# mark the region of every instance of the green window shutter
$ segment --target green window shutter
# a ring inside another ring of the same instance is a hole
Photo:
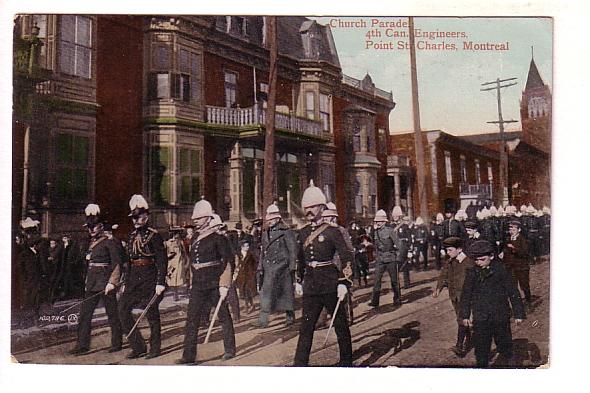
[[[200,200],[201,190],[201,182],[200,178],[195,176],[196,177],[192,177],[191,192],[191,200],[188,202],[195,202],[199,200]]]
[[[179,151],[179,171],[182,173],[186,172],[190,170],[190,150],[182,148],[180,148]]]

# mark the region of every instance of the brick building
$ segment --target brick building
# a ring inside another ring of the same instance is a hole
[[[269,54],[264,16],[160,16],[24,15],[17,19],[16,36],[29,36],[34,25],[40,26],[43,49],[39,65],[48,72],[47,80],[37,84],[34,100],[38,115],[30,125],[31,138],[26,213],[41,218],[44,233],[81,231],[83,206],[92,201],[100,204],[110,221],[121,224],[121,233],[130,228],[126,215],[128,198],[134,193],[146,194],[153,213],[153,225],[161,228],[190,221],[193,203],[204,195],[225,220],[246,222],[262,215],[262,177]],[[343,74],[329,27],[303,17],[278,17],[278,80],[276,122],[276,197],[282,211],[294,219],[300,212],[299,201],[310,178],[324,190],[329,199],[335,201],[345,221],[357,216],[370,219],[383,200],[388,179],[387,171],[389,136],[388,117],[395,105],[392,94],[376,87],[368,74],[361,81]],[[15,123],[13,173],[22,173],[23,146],[18,136],[23,133]],[[23,179],[16,177],[12,188],[22,191]],[[20,218],[15,204],[15,222]]]
[[[499,173],[499,153],[493,150],[467,141],[461,137],[454,136],[439,130],[432,130],[422,132],[425,161],[425,182],[428,204],[428,212],[430,216],[444,211],[446,206],[454,206],[455,209],[464,208],[471,203],[493,203],[498,205],[501,199],[498,181]],[[414,133],[391,134],[390,143],[391,154],[388,164],[387,171],[393,179],[393,195],[389,194],[384,206],[390,211],[394,205],[399,205],[413,217],[417,212],[418,194],[416,178]]]
[[[520,104],[520,108],[522,131],[508,132],[503,135],[507,146],[509,168],[508,175],[508,183],[509,199],[511,203],[518,206],[531,203],[536,207],[550,206],[551,196],[551,148],[552,108],[551,93],[549,87],[543,82],[533,58],[531,59],[525,87]],[[470,135],[463,138],[469,141],[493,149],[499,152],[502,145],[499,133]]]

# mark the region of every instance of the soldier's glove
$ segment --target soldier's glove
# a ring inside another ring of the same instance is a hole
[[[155,293],[159,296],[160,295],[164,292],[165,288],[165,286],[163,285],[156,285],[155,289]]]
[[[301,296],[303,295],[303,288],[301,284],[299,283],[295,283],[295,291],[296,295]]]
[[[339,300],[342,301],[348,292],[347,286],[343,284],[339,284],[337,288],[337,295]]]
[[[106,286],[104,291],[105,295],[106,295],[116,287],[113,284],[109,283]]]
[[[412,258],[413,257],[413,253],[412,252],[408,252],[407,256],[408,258]]]
[[[229,289],[226,287],[220,286],[219,289],[219,293],[221,300],[224,300],[227,296]]]

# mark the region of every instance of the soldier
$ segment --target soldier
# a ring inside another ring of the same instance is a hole
[[[412,232],[410,228],[410,218],[404,215],[401,225],[397,225],[395,229],[397,236],[400,241],[397,256],[398,257],[399,269],[403,274],[403,289],[409,289],[411,284],[410,279],[410,266],[412,262],[413,255],[409,255],[413,244],[412,239]]]
[[[510,325],[511,314],[514,313],[516,323],[520,324],[525,317],[524,308],[519,294],[510,275],[505,269],[503,264],[493,259],[493,250],[489,242],[481,240],[473,243],[467,251],[467,255],[475,261],[476,267],[467,271],[460,303],[461,317],[464,326],[473,327],[473,340],[477,367],[488,367],[492,338],[493,338],[500,356],[507,360],[513,356],[513,346]]]
[[[294,285],[298,248],[296,235],[282,222],[282,218],[277,205],[272,203],[267,209],[265,217],[267,228],[262,235],[262,249],[258,267],[259,274],[263,276],[262,289],[260,295],[260,317],[252,323],[256,327],[267,327],[270,313],[274,311],[285,311],[286,315],[285,325],[290,327],[294,322]]]
[[[361,236],[365,234],[365,230],[361,227],[357,223],[353,221],[349,226],[348,235],[349,236],[355,251],[354,254],[354,270],[353,277],[358,280],[358,286],[361,287],[361,275],[365,281],[365,286],[367,281],[368,267],[368,262],[365,248],[361,246]],[[363,253],[366,255],[359,255]]]
[[[182,287],[185,287],[184,293],[188,293],[188,282],[190,275],[190,270],[188,256],[182,238],[183,227],[170,227],[169,231],[170,237],[165,243],[168,259],[168,263],[166,281],[167,286],[172,289],[175,302],[179,300],[179,293]]]
[[[326,209],[322,213],[323,221],[338,229],[341,233],[344,239],[350,254],[354,256],[354,252],[355,250],[348,231],[343,227],[339,226],[337,222],[338,216],[338,212],[334,203],[330,202],[326,203]],[[354,320],[352,298],[352,288],[349,288],[349,292],[346,297],[346,301],[344,304],[349,325],[352,325]],[[335,253],[334,262],[339,269],[342,269],[340,259],[338,254]],[[356,262],[353,257],[352,265],[356,267]]]
[[[39,320],[39,298],[41,271],[41,256],[42,240],[37,226],[41,223],[28,217],[21,221],[20,225],[23,235],[23,242],[21,250],[18,257],[20,268],[21,293],[20,298],[22,299],[21,306],[23,313],[23,319],[22,324],[25,328],[34,325]]]
[[[147,351],[146,345],[142,336],[137,328],[129,335],[135,323],[131,311],[138,306],[146,308],[155,295],[155,300],[147,310],[146,315],[150,329],[150,350],[145,359],[159,357],[161,348],[161,325],[159,307],[165,289],[167,269],[167,256],[163,240],[157,230],[148,226],[149,216],[149,205],[142,195],[137,194],[132,196],[129,203],[134,229],[129,235],[127,243],[127,254],[129,259],[126,276],[125,288],[119,302],[119,314],[124,333],[128,335],[128,340],[132,349],[127,358],[132,359],[144,356]]]
[[[521,224],[517,221],[513,221],[509,223],[510,239],[508,239],[500,256],[503,260],[506,269],[512,276],[515,282],[524,293],[526,301],[529,305],[532,299],[530,290],[529,277],[530,264],[529,257],[529,246],[527,241],[521,234]]]
[[[462,223],[456,219],[453,209],[451,207],[447,207],[445,214],[445,220],[443,223],[443,239],[450,237],[459,237],[465,239],[466,235],[465,229]]]
[[[550,252],[550,237],[551,229],[550,231],[551,223],[551,218],[550,209],[545,205],[542,210],[543,215],[540,218],[539,224],[541,249],[541,255],[548,255]]]
[[[464,282],[467,271],[474,267],[474,262],[463,251],[463,239],[456,237],[449,237],[442,242],[449,259],[439,276],[437,284],[433,292],[433,298],[437,298],[440,293],[445,286],[448,288],[449,296],[457,318],[458,328],[456,345],[450,349],[458,356],[463,358],[470,349],[471,333],[469,327],[463,325],[460,313],[460,301]]]
[[[534,264],[540,255],[538,244],[539,242],[539,231],[538,220],[536,216],[536,210],[533,205],[529,205],[526,209],[526,213],[523,217],[522,223],[529,247],[529,253],[532,258],[531,262]]]
[[[104,221],[100,214],[100,207],[95,204],[90,204],[85,208],[86,221],[85,226],[90,234],[90,243],[86,254],[87,268],[84,301],[81,305],[78,327],[78,337],[76,346],[69,353],[77,356],[85,354],[89,351],[91,336],[91,326],[93,314],[100,300],[103,300],[111,332],[111,347],[107,352],[112,353],[122,350],[122,340],[121,325],[118,313],[116,294],[116,288],[120,283],[122,264],[123,250],[119,242],[108,237],[104,232]]]
[[[217,232],[217,226],[212,227],[211,222],[214,216],[211,204],[203,198],[194,205],[192,217],[198,235],[191,245],[190,258],[192,273],[192,284],[189,303],[187,311],[187,320],[185,329],[184,348],[182,357],[175,362],[179,364],[190,364],[195,362],[197,351],[197,342],[198,332],[204,313],[208,313],[211,306],[222,302],[219,311],[219,319],[222,325],[224,348],[224,354],[221,359],[225,361],[234,357],[236,352],[234,327],[226,299],[231,284],[234,267],[234,260],[228,239]]]
[[[298,294],[303,295],[303,314],[294,362],[294,366],[308,366],[309,356],[312,344],[315,325],[324,306],[332,316],[340,350],[340,366],[352,366],[352,348],[350,331],[344,311],[340,308],[334,313],[338,301],[343,302],[351,284],[352,268],[352,256],[347,247],[341,232],[336,228],[322,222],[321,215],[326,206],[326,198],[322,191],[310,181],[310,185],[304,192],[301,205],[305,212],[306,217],[311,223],[300,230],[300,255],[298,269],[298,281],[295,287]],[[342,270],[337,267],[333,261],[335,252],[339,254]]]
[[[391,286],[393,293],[393,302],[394,306],[401,306],[401,294],[398,279],[398,264],[399,260],[396,255],[401,245],[395,229],[385,225],[387,221],[386,211],[378,210],[374,218],[374,228],[372,233],[376,254],[376,262],[375,281],[369,306],[377,308],[380,302],[381,281],[384,273],[387,271],[391,281]]]
[[[419,270],[420,257],[422,254],[423,260],[423,270],[427,271],[428,265],[428,239],[429,235],[428,230],[422,218],[418,217],[415,222],[415,225],[413,229],[413,238],[415,253],[414,257],[415,259],[415,269]]]
[[[444,221],[444,217],[441,212],[436,214],[433,225],[431,227],[430,236],[431,234],[430,240],[431,239],[430,243],[432,246],[433,253],[435,258],[437,269],[440,270],[442,266],[441,261],[441,256],[442,244],[444,233],[444,227],[443,223]]]

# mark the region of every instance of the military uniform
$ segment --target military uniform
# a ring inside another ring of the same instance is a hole
[[[550,250],[551,216],[547,213],[544,213],[539,219],[538,223],[539,229],[539,242],[541,246],[541,255],[548,255],[550,252]]]
[[[295,233],[282,223],[280,222],[263,232],[262,239],[262,252],[258,270],[262,273],[263,277],[262,289],[260,295],[260,306],[261,310],[260,319],[260,325],[267,325],[269,314],[276,310],[286,312],[287,319],[287,323],[292,324],[294,317],[294,291],[293,287],[295,275],[298,249],[297,240]]]
[[[374,307],[378,307],[380,301],[381,282],[383,275],[387,270],[391,281],[391,286],[393,293],[394,304],[401,305],[401,294],[398,279],[398,251],[402,246],[401,240],[394,229],[384,224],[381,228],[373,230],[374,245],[376,253],[376,260],[375,281],[372,293],[372,297],[370,305]]]
[[[440,270],[442,266],[441,259],[441,254],[442,244],[444,233],[444,228],[443,223],[435,223],[431,226],[430,235],[430,241],[435,259],[436,267]]]
[[[458,237],[464,239],[466,238],[466,232],[463,224],[459,221],[453,218],[449,218],[451,219],[446,219],[443,223],[443,239],[451,237]]]
[[[309,356],[312,344],[315,325],[324,306],[329,313],[333,313],[337,302],[337,288],[339,284],[350,286],[352,256],[339,229],[328,224],[323,224],[319,226],[308,225],[300,230],[299,239],[300,244],[298,270],[298,276],[303,279],[303,314],[294,362],[294,366],[308,366]],[[338,341],[340,353],[340,366],[352,366],[352,348],[350,332],[343,309],[339,307],[334,319],[334,326]],[[335,252],[339,255],[341,264],[345,269],[339,269],[333,262]]]
[[[406,289],[410,287],[410,262],[408,258],[408,253],[412,247],[412,233],[410,228],[408,224],[402,222],[402,223],[394,226],[395,231],[398,239],[399,239],[398,253],[395,254],[397,258],[398,268],[402,271],[403,275],[404,288]]]
[[[166,282],[167,266],[167,255],[163,240],[159,233],[151,227],[145,225],[132,231],[129,235],[127,245],[128,265],[126,275],[125,289],[120,299],[119,306],[119,314],[124,333],[128,334],[135,322],[131,311],[137,307],[145,307],[154,295],[156,285],[164,286]],[[159,309],[159,304],[162,299],[162,293],[145,313],[150,327],[150,354],[154,356],[159,354],[161,346],[161,325]],[[142,336],[137,327],[128,339],[134,355],[139,355],[146,352],[146,345]]]
[[[497,252],[497,245],[496,241],[498,240],[496,229],[493,222],[490,218],[485,218],[479,222],[479,226],[480,238],[488,241],[492,245],[495,252]]]
[[[109,283],[115,286],[120,284],[123,253],[120,243],[113,239],[109,239],[104,234],[91,240],[86,256],[87,266],[87,273],[85,287],[85,298],[92,298],[81,305],[78,327],[78,342],[74,351],[84,352],[88,350],[90,345],[92,316],[100,300],[103,299],[111,333],[111,352],[120,350],[122,346],[122,340],[121,325],[117,308],[116,289],[111,290],[108,294],[104,294],[105,288]],[[102,291],[103,295],[96,295]]]
[[[539,250],[539,232],[538,219],[532,214],[528,214],[530,215],[523,216],[522,220],[523,232],[526,233],[526,236],[529,247],[529,254],[534,258],[538,258],[541,254]]]
[[[420,269],[419,268],[420,255],[424,256],[423,257],[423,269],[426,270],[428,266],[428,237],[429,235],[428,230],[424,224],[420,225],[415,225],[413,229],[412,237],[413,241],[413,247],[415,251],[414,262],[416,270]]]
[[[219,291],[220,285],[229,289],[234,268],[234,260],[228,239],[210,228],[202,231],[193,241],[190,252],[190,258],[192,273],[192,285],[187,313],[187,318],[185,330],[184,347],[182,358],[183,363],[195,362],[197,353],[197,342],[198,332],[203,313],[208,313],[212,307],[216,306],[220,297]],[[222,301],[218,316],[222,326],[225,354],[229,357],[234,357],[236,352],[234,327],[227,301]]]

